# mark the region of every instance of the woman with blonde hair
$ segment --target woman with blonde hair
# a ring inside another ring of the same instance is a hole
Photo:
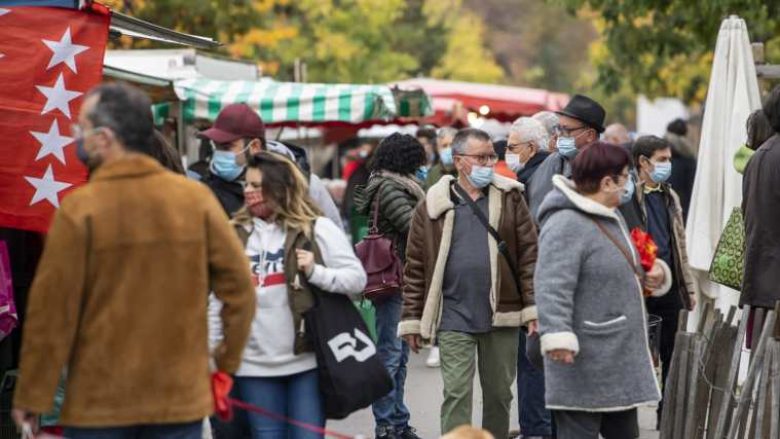
[[[244,243],[257,295],[257,306],[253,324],[240,367],[234,378],[239,399],[285,417],[322,427],[325,423],[318,384],[317,361],[303,323],[303,316],[315,303],[309,284],[327,293],[354,294],[362,292],[366,282],[366,275],[345,234],[315,206],[309,196],[306,179],[293,162],[276,153],[262,152],[250,158],[246,171],[245,206],[236,216],[234,223],[240,237]],[[248,416],[253,438],[318,438],[323,436],[280,421],[250,413]],[[212,299],[210,317],[213,322],[219,312],[219,305]],[[214,327],[212,341],[215,346],[221,332]]]

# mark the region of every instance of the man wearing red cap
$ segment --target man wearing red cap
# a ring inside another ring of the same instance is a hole
[[[248,105],[241,103],[227,105],[221,110],[212,127],[200,133],[200,136],[210,141],[212,148],[212,156],[209,167],[209,174],[204,177],[204,183],[210,187],[228,214],[233,214],[243,206],[244,200],[242,181],[247,157],[263,150],[267,150],[284,155],[297,163],[295,156],[290,149],[280,142],[267,141],[265,137],[265,126],[259,115]],[[312,174],[309,179],[309,193],[313,200],[328,218],[338,225],[342,225],[341,216],[332,198],[320,179]]]

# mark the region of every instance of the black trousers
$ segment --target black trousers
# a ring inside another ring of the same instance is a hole
[[[638,418],[637,408],[625,411],[600,413],[596,412],[574,411],[561,411],[557,410],[553,412],[557,431],[557,439],[599,439],[599,434],[605,439],[633,439],[639,437]]]
[[[665,384],[669,373],[670,365],[675,345],[676,334],[679,321],[679,313],[680,309],[658,307],[654,309],[653,305],[648,305],[647,311],[650,314],[656,315],[662,318],[660,345],[660,357],[662,374],[661,385],[662,391],[665,390]],[[659,426],[663,405],[663,399],[658,406],[657,412]]]

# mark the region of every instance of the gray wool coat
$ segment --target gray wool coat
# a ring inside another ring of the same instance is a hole
[[[645,308],[639,280],[625,256],[611,240],[601,232],[593,220],[597,221],[633,255],[634,263],[638,265],[638,259],[623,219],[617,211],[606,207],[576,192],[571,182],[563,176],[554,176],[553,183],[555,188],[542,203],[539,214],[541,226],[538,261],[534,278],[543,353],[561,348],[576,352],[574,364],[568,365],[545,358],[546,405],[548,409],[599,412],[621,411],[658,402],[662,396],[654,372],[648,343]]]
[[[563,175],[570,178],[571,172],[571,165],[569,160],[564,157],[560,153],[556,152],[549,155],[526,184],[527,188],[529,207],[532,217],[538,225],[538,215],[541,205],[546,197],[554,188],[552,180],[555,175]]]

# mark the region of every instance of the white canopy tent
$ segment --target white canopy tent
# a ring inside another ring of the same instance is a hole
[[[741,205],[742,195],[742,177],[734,169],[733,158],[740,145],[746,142],[746,120],[749,114],[760,107],[760,97],[754,61],[745,20],[732,15],[722,22],[718,36],[706,103],[699,150],[697,171],[687,225],[687,249],[690,265],[694,269],[702,293],[715,300],[717,308],[727,308],[738,303],[740,292],[709,282],[708,272],[719,238],[733,208]]]

